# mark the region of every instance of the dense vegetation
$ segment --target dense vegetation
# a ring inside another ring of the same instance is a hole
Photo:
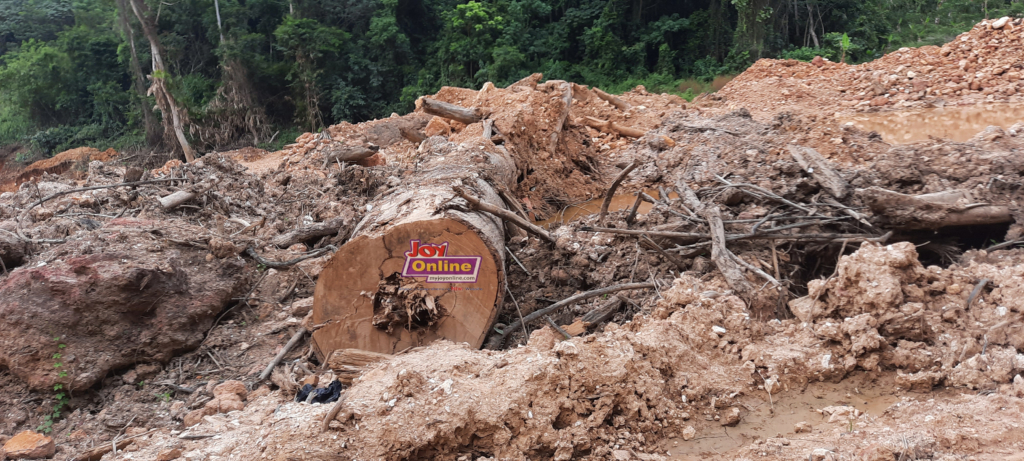
[[[837,60],[865,61],[897,47],[943,43],[983,18],[1023,14],[1022,0],[481,0],[0,0],[0,144],[20,143],[45,156],[79,144],[118,148],[158,144],[181,151],[184,141],[201,152],[215,148],[293,139],[296,131],[316,130],[341,120],[356,121],[409,111],[416,97],[436,91],[442,85],[478,87],[488,80],[501,87],[534,72],[618,91],[643,83],[651,91],[694,91],[687,79],[706,83],[719,74],[739,73],[756,58],[780,56],[807,60],[818,54]],[[175,137],[172,109],[181,129]]]

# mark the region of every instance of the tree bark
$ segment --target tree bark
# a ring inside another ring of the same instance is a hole
[[[156,97],[157,103],[163,113],[165,131],[172,131],[187,161],[192,163],[195,159],[194,153],[185,135],[183,126],[187,117],[180,108],[167,88],[165,80],[167,73],[163,60],[163,50],[156,29],[155,21],[149,15],[149,9],[143,0],[128,0],[135,15],[140,22],[144,33],[151,46],[153,73],[151,77],[152,84],[148,92]],[[171,115],[168,121],[168,111]]]
[[[292,245],[306,241],[315,238],[337,234],[337,233],[345,228],[347,223],[347,216],[340,216],[324,222],[312,224],[307,226],[301,227],[279,235],[271,240],[271,243],[281,248],[287,248]]]
[[[504,149],[480,137],[458,146],[426,140],[425,146],[433,155],[424,155],[425,162],[419,165],[419,173],[403,179],[404,186],[372,203],[372,209],[355,228],[352,238],[336,252],[321,274],[315,292],[312,323],[325,325],[313,334],[314,349],[322,359],[338,349],[354,349],[387,354],[442,338],[479,347],[483,342],[503,300],[505,279],[504,258],[504,222],[489,213],[474,210],[454,192],[453,187],[461,187],[492,205],[503,203],[495,188],[512,188],[518,172],[511,155]],[[475,260],[476,279],[472,281],[447,281],[452,277],[472,274],[464,271],[448,278],[405,277],[408,252],[415,248],[445,244],[447,258],[461,257],[458,262]]]
[[[923,229],[934,229],[951,226],[979,225],[1012,222],[1013,217],[1008,206],[983,203],[972,195],[969,191],[956,190],[913,196],[890,191],[875,187],[865,189],[857,189],[856,193],[876,216],[883,217],[891,227],[908,230]]]
[[[807,172],[827,191],[837,199],[841,199],[848,195],[850,188],[849,184],[835,171],[830,162],[815,150],[811,148],[793,145],[789,145],[787,148],[794,160]]]
[[[162,135],[159,124],[154,116],[151,105],[146,99],[147,94],[144,74],[138,56],[135,40],[134,30],[128,17],[126,0],[117,0],[118,6],[119,23],[126,35],[130,54],[130,66],[134,79],[132,85],[140,97],[140,108],[142,113],[147,145],[152,146],[158,144]]]
[[[482,120],[486,115],[485,111],[480,108],[467,108],[428,98],[422,98],[422,107],[423,111],[429,114],[461,122],[468,125]]]

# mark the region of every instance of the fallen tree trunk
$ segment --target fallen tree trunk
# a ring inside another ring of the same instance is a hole
[[[457,187],[487,203],[502,204],[496,188],[511,188],[518,173],[513,159],[507,151],[482,138],[476,138],[458,147],[446,142],[433,143],[428,139],[424,145],[433,155],[424,155],[418,173],[403,179],[404,186],[373,202],[371,210],[356,227],[350,240],[336,252],[321,274],[316,287],[312,322],[324,326],[312,334],[314,349],[322,359],[339,349],[354,349],[387,354],[442,338],[479,348],[495,318],[503,298],[505,280],[504,257],[504,222],[490,213],[475,210],[452,189]]]
[[[608,102],[620,110],[625,111],[631,108],[630,104],[615,96],[609,94],[600,89],[595,87],[591,91],[599,97],[599,98]]]
[[[907,230],[926,229],[934,229],[952,226],[979,225],[1012,222],[1013,218],[1008,206],[987,204],[979,201],[968,191],[956,190],[913,196],[873,187],[866,189],[857,189],[856,193],[876,216],[881,216],[888,222],[888,226]]]
[[[380,149],[357,145],[347,146],[337,142],[330,142],[323,152],[324,161],[323,168],[327,168],[332,162],[356,162],[371,157]]]
[[[468,125],[480,121],[487,115],[485,111],[478,107],[472,108],[468,108],[428,98],[422,98],[422,107],[423,111],[429,114],[461,122]]]

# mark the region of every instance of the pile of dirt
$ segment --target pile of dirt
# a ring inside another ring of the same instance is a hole
[[[78,167],[83,173],[86,165],[91,161],[109,162],[119,155],[113,148],[102,152],[92,147],[81,147],[62,152],[50,158],[35,162],[21,169],[15,168],[9,162],[7,167],[3,168],[4,164],[0,163],[0,192],[15,192],[19,185],[26,182],[42,176],[44,174],[61,174]]]
[[[857,65],[849,65],[820,60],[810,63],[788,60],[761,59],[709,99],[729,108],[746,107],[755,111],[756,116],[768,116],[781,110],[797,112],[830,114],[840,112],[975,104],[985,102],[1024,103],[1024,66],[1019,57],[1024,50],[1024,30],[1021,19],[1005,18],[997,21],[984,21],[941,47],[902,48],[873,61]]]

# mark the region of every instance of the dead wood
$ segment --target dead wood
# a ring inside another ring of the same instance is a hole
[[[369,158],[378,152],[379,148],[376,146],[346,145],[335,141],[330,141],[325,146],[323,152],[324,163],[321,168],[326,168],[331,164],[335,162],[355,162]]]
[[[391,358],[393,355],[354,349],[339,349],[332,352],[325,363],[326,367],[335,372],[336,378],[344,384],[348,385],[365,371],[369,365]]]
[[[422,131],[406,126],[402,126],[398,128],[400,133],[405,139],[417,145],[427,139],[426,135]]]
[[[561,92],[561,97],[562,107],[559,116],[558,121],[555,126],[553,131],[549,136],[549,145],[548,150],[551,156],[556,156],[557,146],[562,131],[568,118],[572,103],[572,88],[569,83],[561,80],[544,82],[551,88],[558,88]]]
[[[630,127],[623,126],[611,121],[602,120],[588,116],[583,118],[587,125],[591,127],[607,133],[636,138],[642,137],[646,132],[642,130]]]
[[[856,193],[875,215],[884,217],[890,227],[910,230],[919,229],[934,229],[951,226],[982,225],[1012,222],[1013,218],[1008,206],[984,203],[975,198],[970,191],[953,190],[936,193],[913,196],[874,187],[866,189],[857,189]]]
[[[543,74],[539,73],[534,73],[508,86],[507,88],[514,91],[527,90],[536,90],[538,83],[543,78]]]
[[[297,243],[308,241],[315,238],[337,234],[341,230],[351,224],[347,222],[347,217],[343,216],[338,216],[327,221],[313,224],[295,229],[274,237],[270,243],[281,248],[287,248]]]
[[[485,347],[489,349],[498,349],[502,347],[507,336],[511,332],[523,327],[527,323],[533,321],[553,312],[563,307],[595,297],[627,290],[634,290],[655,288],[657,286],[652,282],[644,282],[642,283],[636,283],[622,284],[589,291],[572,296],[545,308],[536,311],[515,322],[511,325],[506,327],[502,333],[493,337]]]
[[[685,265],[674,256],[668,253],[659,245],[652,240],[646,235],[641,237],[640,243],[649,248],[652,249],[660,254],[667,260],[672,263],[681,271],[689,270],[689,267]]]
[[[99,446],[79,454],[72,458],[71,461],[98,461],[103,458],[104,455],[114,450],[115,446],[117,450],[123,450],[133,442],[130,438],[116,442],[104,443]]]
[[[587,226],[582,226],[579,231],[588,232],[597,232],[637,236],[649,236],[689,241],[693,241],[710,238],[710,234],[704,233],[695,233],[649,230],[637,230],[610,228]]]
[[[729,250],[726,245],[726,237],[720,212],[718,206],[709,206],[701,203],[694,192],[684,184],[680,184],[679,188],[683,193],[683,199],[685,203],[696,211],[707,221],[711,236],[711,259],[722,274],[730,288],[736,292],[748,302],[752,311],[761,314],[772,314],[777,304],[776,298],[769,293],[761,291],[746,277],[743,268],[751,269],[777,286],[779,285],[778,281],[763,272],[747,264]]]
[[[220,179],[216,176],[212,176],[206,181],[195,185],[188,190],[177,191],[165,197],[157,199],[163,209],[166,211],[172,210],[200,196],[216,186]]]
[[[635,220],[636,215],[643,200],[643,190],[637,192],[636,199],[630,210],[630,211],[625,220],[627,225],[631,225]]]
[[[305,260],[318,257],[329,251],[337,251],[337,248],[332,245],[327,245],[327,246],[311,251],[300,257],[285,261],[276,261],[268,260],[258,255],[251,246],[246,248],[245,252],[259,264],[271,268],[276,268],[289,267]]]
[[[468,108],[428,98],[422,98],[422,108],[425,113],[461,122],[468,125],[480,121],[487,115],[485,111],[478,107],[472,108]]]
[[[465,188],[457,186],[452,188],[458,196],[466,200],[472,208],[478,210],[490,213],[527,231],[549,242],[554,243],[555,239],[545,230],[527,221],[507,210],[486,202],[468,193]]]
[[[819,183],[819,185],[836,198],[841,199],[850,193],[850,186],[835,170],[830,162],[814,149],[806,147],[793,145],[788,145],[787,149],[796,162]]]
[[[608,102],[620,110],[625,111],[631,108],[631,105],[623,100],[617,97],[607,93],[600,89],[595,87],[591,91],[600,98]]]
[[[640,164],[634,160],[620,173],[610,185],[603,201],[597,221],[599,223],[603,223],[605,215],[606,215],[613,197],[617,189],[626,176]]]
[[[326,414],[324,419],[321,425],[321,432],[326,432],[329,428],[330,422],[336,418],[342,408],[347,397],[347,391],[343,391],[339,396],[337,401],[330,411]]]
[[[308,331],[305,327],[300,327],[298,331],[294,334],[278,354],[272,360],[260,375],[257,381],[264,381],[270,376],[274,369],[295,345],[305,336]]]
[[[618,296],[613,296],[608,302],[592,310],[584,315],[581,320],[588,328],[610,319],[614,314],[621,307],[624,302],[624,299]]]

